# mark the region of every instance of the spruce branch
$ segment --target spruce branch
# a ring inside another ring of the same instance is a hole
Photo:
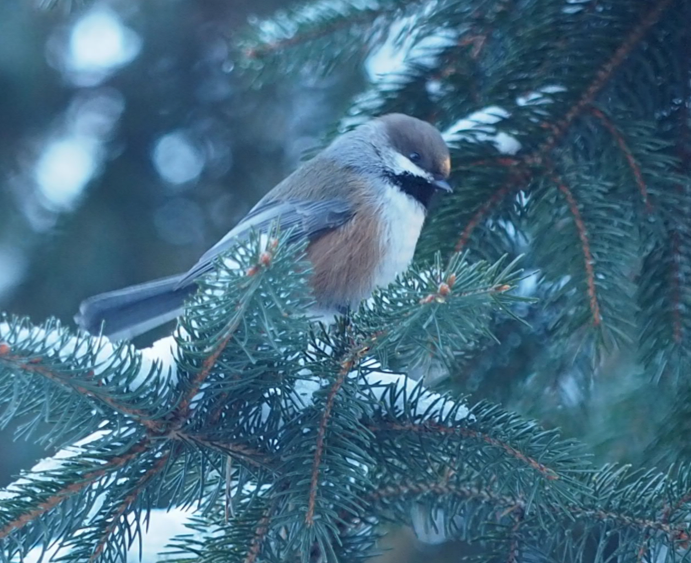
[[[615,72],[626,60],[645,37],[652,27],[658,23],[663,15],[677,0],[657,0],[650,5],[646,5],[647,10],[642,14],[639,23],[635,26],[609,59],[595,72],[593,81],[584,90],[576,102],[565,114],[562,118],[555,122],[541,124],[545,128],[551,130],[552,134],[548,137],[538,149],[534,158],[539,158],[550,153],[564,136],[576,119],[582,115],[593,103],[598,95],[612,78]]]
[[[605,60],[595,73],[592,81],[584,87],[572,105],[563,109],[561,115],[551,113],[547,120],[543,120],[538,129],[551,132],[534,152],[526,152],[510,163],[511,169],[517,171],[496,190],[490,190],[487,198],[474,207],[474,213],[465,224],[456,246],[456,252],[464,249],[476,228],[481,224],[505,197],[515,194],[517,190],[527,188],[537,172],[542,170],[541,164],[558,145],[581,116],[591,107],[598,95],[606,86],[618,68],[624,63],[631,52],[645,37],[646,33],[658,22],[666,10],[673,4],[674,0],[661,0],[640,17],[639,22],[624,39],[609,59]],[[497,160],[488,160],[486,166],[496,166]],[[486,163],[477,160],[474,166],[479,166]],[[480,172],[475,168],[474,173]],[[465,159],[461,156],[461,162]]]
[[[17,383],[26,386],[24,377],[36,375],[73,392],[80,397],[84,397],[105,403],[108,407],[138,422],[153,432],[159,427],[152,419],[156,417],[156,413],[137,406],[140,400],[133,404],[132,399],[140,399],[128,388],[108,382],[109,374],[104,372],[104,366],[95,366],[101,373],[97,378],[95,372],[91,367],[81,368],[74,365],[77,356],[62,354],[56,358],[55,350],[73,345],[78,354],[100,353],[104,348],[116,357],[120,357],[125,365],[132,364],[136,367],[137,358],[131,355],[132,349],[126,345],[111,349],[109,345],[98,343],[94,352],[87,349],[92,345],[89,337],[62,337],[63,342],[43,350],[36,350],[35,342],[18,342],[12,347],[6,343],[0,343],[0,366],[13,373]],[[47,326],[41,330],[46,332],[63,330],[58,326]],[[152,372],[145,378],[157,378],[158,374],[152,365]],[[106,370],[116,374],[121,364]]]
[[[91,486],[131,463],[150,448],[151,444],[149,438],[142,438],[120,451],[117,448],[109,459],[104,459],[98,455],[92,457],[90,463],[86,460],[76,460],[70,463],[65,463],[59,470],[47,474],[39,480],[27,479],[26,484],[15,484],[11,489],[11,495],[9,499],[4,500],[0,523],[0,540],[12,539],[13,535],[29,525],[35,527],[46,514],[77,495],[81,494]],[[81,506],[77,504],[62,514],[59,522],[60,526],[64,526],[63,520],[78,517],[88,503]],[[45,492],[41,492],[42,486],[48,480],[53,482]],[[50,534],[52,526],[47,525],[44,533]],[[50,535],[44,540],[47,546],[50,542]],[[63,479],[63,483],[58,483],[58,478]],[[19,546],[24,542],[17,540]],[[66,479],[64,473],[71,476]]]
[[[645,182],[641,168],[627,142],[624,138],[621,132],[604,112],[598,108],[594,106],[590,108],[591,113],[597,118],[612,136],[615,140],[626,160],[634,177],[637,186],[642,200],[648,213],[653,212],[653,207],[648,196],[648,189]]]
[[[590,309],[592,314],[592,322],[595,327],[599,326],[602,320],[596,288],[594,269],[594,261],[590,245],[588,233],[577,203],[572,192],[567,185],[556,173],[552,172],[551,179],[565,198],[574,221],[582,247]]]

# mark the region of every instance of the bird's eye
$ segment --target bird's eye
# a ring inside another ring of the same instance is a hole
[[[409,160],[414,163],[416,163],[420,161],[421,160],[421,156],[420,154],[416,152],[413,152],[409,154]]]

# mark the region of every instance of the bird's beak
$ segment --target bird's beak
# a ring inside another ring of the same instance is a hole
[[[445,179],[441,178],[442,179],[435,179],[433,183],[437,189],[447,192],[451,192],[453,191],[451,186],[450,185]]]

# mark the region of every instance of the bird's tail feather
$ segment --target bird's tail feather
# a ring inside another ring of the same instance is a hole
[[[180,276],[173,276],[94,296],[82,302],[78,314],[74,317],[77,324],[92,334],[102,333],[110,339],[130,339],[167,322],[182,314],[185,299],[192,295],[196,290],[196,284],[179,287]]]

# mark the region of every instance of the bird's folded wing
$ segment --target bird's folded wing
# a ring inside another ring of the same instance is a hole
[[[345,200],[333,199],[332,200],[316,201],[299,200],[271,201],[258,205],[236,226],[202,256],[194,266],[181,278],[177,287],[184,287],[212,269],[215,259],[231,248],[237,241],[247,237],[251,231],[266,232],[272,225],[276,225],[281,232],[290,232],[288,243],[306,239],[311,240],[320,235],[344,224],[352,218],[353,212],[351,207]]]

